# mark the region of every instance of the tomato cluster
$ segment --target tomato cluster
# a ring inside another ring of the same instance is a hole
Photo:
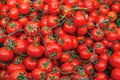
[[[27,0],[0,0],[0,80],[120,80],[120,27],[120,0],[33,0],[35,1]]]

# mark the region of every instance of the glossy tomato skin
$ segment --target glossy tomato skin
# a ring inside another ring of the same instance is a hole
[[[95,73],[97,74],[94,79],[95,80],[107,80],[107,75],[106,74],[102,72],[97,72],[99,73]]]
[[[21,70],[25,71],[25,68],[23,64],[16,64],[12,63],[8,65],[7,72],[10,73],[11,73],[16,70]]]
[[[116,32],[108,32],[106,35],[106,39],[109,41],[113,41],[117,40],[118,35],[117,34]]]
[[[63,72],[67,73],[71,73],[74,69],[73,65],[68,62],[65,63],[61,65],[63,66],[61,68]]]
[[[15,32],[18,28],[18,30],[22,29],[22,28],[21,24],[16,21],[14,21],[10,22],[7,26],[7,30],[6,28],[7,33],[10,33],[8,34]]]
[[[68,52],[63,52],[63,54],[61,56],[60,61],[64,63],[65,62],[67,62],[70,58],[70,53]]]
[[[64,23],[63,27],[64,31],[70,34],[74,34],[76,30],[76,27],[72,24]]]
[[[43,69],[39,68],[35,68],[32,72],[31,74],[33,79],[37,80],[41,80],[40,79],[43,73],[45,73],[45,71]]]
[[[85,10],[88,12],[89,12],[93,11],[95,7],[94,3],[92,2],[94,1],[87,0],[85,1],[84,2],[84,7],[89,9]]]
[[[15,8],[17,3],[17,1],[15,0],[9,0],[7,1],[7,5],[11,10],[11,8]]]
[[[105,71],[105,70],[107,67],[106,61],[102,60],[99,61],[99,62],[95,64],[95,68],[98,72],[102,72]]]
[[[35,70],[35,68],[37,65],[37,60],[36,60],[33,58],[28,56],[28,57],[25,58],[23,63],[24,63],[26,69],[30,71],[32,71],[34,68]]]
[[[48,58],[41,58],[38,62],[37,67],[41,68],[42,69],[47,72],[50,72],[52,70],[53,66],[53,65],[52,61],[48,61]],[[46,64],[47,61],[48,64]]]
[[[72,39],[70,35],[66,35],[59,37],[58,41],[59,39],[59,43],[62,48],[62,50],[67,51],[67,50],[71,50],[72,49],[72,45],[73,43]]]
[[[25,77],[26,76],[26,72],[22,70],[17,70],[13,71],[10,75],[10,80],[18,80],[18,76],[20,76],[20,72],[22,75],[23,73]]]
[[[108,6],[104,4],[100,5],[99,11],[100,9],[100,14],[104,15],[108,15],[106,14],[108,13],[110,9],[109,6]]]
[[[30,4],[28,3],[20,3],[19,8],[19,12],[23,14],[28,14],[30,10]]]
[[[51,59],[60,59],[62,54],[62,49],[60,45],[55,43],[51,43],[53,44],[47,46],[48,52],[48,54],[46,51],[45,55],[48,57],[51,56]]]
[[[44,51],[44,47],[40,45],[36,44],[32,44],[32,43],[28,45],[26,49],[28,50],[26,50],[28,54],[29,55],[32,57],[37,58],[42,56]]]
[[[1,49],[0,47],[0,61],[8,62],[12,60],[14,56],[13,52],[9,49],[7,51],[6,47],[2,47]]]
[[[111,73],[112,78],[116,80],[119,80],[120,76],[120,68],[114,68]]]
[[[118,51],[114,52],[110,57],[109,60],[110,64],[114,67],[120,67],[120,63],[119,58],[120,60],[119,56],[120,58],[120,52]]]
[[[49,0],[48,3],[48,11],[52,14],[58,14],[60,10],[59,7],[59,1],[57,0]]]
[[[10,18],[14,20],[18,19],[19,15],[19,10],[16,8],[12,8],[11,10],[10,8],[9,14]]]
[[[87,22],[85,15],[85,13],[84,15],[81,11],[77,11],[76,13],[75,11],[74,20],[73,21],[75,26],[80,27],[84,26]]]
[[[27,17],[23,17],[19,19],[18,21],[24,28],[25,24],[26,26],[29,20]]]
[[[23,54],[26,52],[26,49],[28,45],[26,41],[22,39],[16,39],[15,42],[16,46],[15,44],[15,48]],[[21,55],[15,50],[12,51],[17,55]]]

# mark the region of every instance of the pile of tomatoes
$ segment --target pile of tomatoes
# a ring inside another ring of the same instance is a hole
[[[120,0],[34,0],[33,2],[30,0],[0,0],[0,80],[120,80]]]

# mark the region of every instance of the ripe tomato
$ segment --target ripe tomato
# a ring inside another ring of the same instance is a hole
[[[95,80],[107,80],[107,75],[106,74],[102,72],[98,72],[97,74],[96,72],[96,75],[94,79]]]
[[[102,72],[106,70],[107,66],[106,61],[102,60],[101,60],[95,64],[95,68],[98,72]]]
[[[69,52],[63,52],[63,54],[61,56],[60,61],[64,63],[65,62],[69,61],[70,57],[71,57]]]
[[[32,78],[36,80],[40,80],[43,74],[44,76],[45,72],[42,68],[35,68],[32,72],[31,74]]]
[[[2,61],[6,62],[10,61],[14,58],[14,54],[13,54],[12,50],[5,48],[7,47],[4,47],[0,48],[0,61]]]
[[[45,54],[48,58],[50,55],[51,59],[60,59],[62,54],[62,50],[61,46],[56,43],[52,43],[52,44],[47,46],[47,48],[48,52],[45,52]]]
[[[41,68],[42,69],[47,72],[50,72],[51,71],[53,67],[53,63],[52,62],[47,59],[49,58],[41,58],[38,62],[37,67]]]
[[[22,25],[19,23],[15,21],[10,22],[7,26],[7,30],[6,28],[7,33],[10,33],[8,34],[15,32],[17,30],[22,29]]]
[[[110,56],[109,60],[110,64],[114,67],[120,67],[120,63],[119,58],[120,60],[119,56],[120,58],[120,52],[118,51],[116,52],[115,52]]]
[[[118,35],[117,34],[116,32],[108,32],[106,35],[106,39],[109,41],[113,41],[117,40]]]
[[[111,73],[112,78],[116,80],[119,80],[120,76],[120,68],[114,68]]]
[[[23,14],[28,14],[30,11],[30,4],[28,3],[20,3],[19,6],[19,12]]]
[[[71,36],[67,35],[63,35],[65,36],[59,37],[59,43],[62,48],[62,50],[66,51],[72,49],[72,46],[73,42]]]
[[[115,21],[117,18],[117,13],[114,11],[109,11],[107,15],[108,17],[108,19],[109,17],[111,21]]]
[[[25,71],[25,68],[23,64],[18,64],[12,63],[8,65],[7,71],[9,74],[16,70],[21,70]]]
[[[7,5],[11,10],[11,8],[15,8],[16,7],[17,1],[15,0],[7,0]]]
[[[84,15],[81,11],[77,11],[76,13],[75,11],[74,20],[73,21],[75,26],[80,27],[84,26],[87,22],[85,15],[85,13]]]
[[[10,18],[14,20],[18,19],[19,15],[19,12],[17,8],[12,8],[11,10],[10,8],[9,14]]]
[[[44,51],[44,47],[36,43],[32,44],[32,43],[28,45],[26,49],[28,50],[26,50],[28,54],[28,55],[32,57],[37,58],[42,56]]]
[[[108,15],[107,14],[110,10],[109,6],[105,4],[101,4],[103,5],[100,5],[99,10],[100,10],[100,14],[104,15]]]
[[[25,68],[30,71],[32,71],[37,65],[37,60],[36,60],[33,58],[29,56],[25,58],[23,63],[24,63]]]
[[[26,72],[22,70],[17,70],[13,71],[10,75],[10,80],[18,80],[18,78],[21,79],[21,77],[20,77],[21,75],[23,79],[23,75],[26,79]]]

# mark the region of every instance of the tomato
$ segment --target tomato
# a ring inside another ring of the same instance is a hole
[[[25,71],[25,68],[23,64],[18,64],[12,63],[8,65],[7,71],[9,74],[13,72],[14,71],[18,70],[22,70]]]
[[[88,63],[89,64],[85,64],[84,68],[85,66],[85,73],[88,73],[86,74],[91,75],[94,70],[94,69],[93,65]]]
[[[98,23],[99,28],[104,28],[107,24],[104,22],[107,21],[107,17],[103,15],[102,15],[98,16],[98,18],[96,20],[97,25]]]
[[[30,44],[35,42],[36,43],[40,42],[41,40],[40,36],[28,36],[27,38],[27,42]]]
[[[4,80],[4,75],[7,73],[6,70],[0,70],[0,79],[3,80]]]
[[[120,11],[120,3],[116,3],[111,6],[111,10],[116,12],[119,13]]]
[[[44,40],[46,44],[46,45],[50,45],[54,43],[56,43],[55,38],[54,37],[50,35],[46,35],[44,38]]]
[[[90,38],[86,38],[85,41],[85,45],[90,46],[94,45],[93,44],[93,40]]]
[[[44,76],[45,72],[42,68],[35,68],[32,72],[31,74],[32,78],[36,80],[40,80],[40,79],[42,76],[43,74]]]
[[[73,49],[76,49],[78,46],[78,39],[74,36],[72,36],[73,45]]]
[[[86,9],[87,7],[87,10],[85,11],[89,12],[93,11],[95,6],[92,0],[86,0],[85,2],[84,0],[84,5]]]
[[[10,8],[15,8],[17,3],[16,0],[8,0],[7,2],[7,6]]]
[[[22,39],[16,39],[15,42],[16,43],[12,46],[16,46],[15,47],[18,51],[14,50],[13,51],[14,53],[18,55],[19,53],[17,52],[20,51],[23,55],[26,51],[26,49],[28,45],[26,41]]]
[[[105,5],[107,4],[102,4],[101,6],[100,4],[99,11],[100,9],[100,14],[104,15],[108,15],[107,14],[110,10],[109,6]]]
[[[48,10],[50,13],[51,14],[58,14],[60,12],[59,5],[59,1],[57,0],[49,0],[48,3]]]
[[[119,51],[120,49],[120,43],[114,43],[113,46],[114,51]]]
[[[116,52],[115,52],[110,56],[109,60],[110,64],[114,67],[120,67],[119,63],[120,64],[119,58],[120,60],[119,56],[120,58],[120,52],[118,51]]]
[[[106,70],[107,66],[106,62],[103,60],[101,60],[95,64],[95,68],[98,72],[102,72]]]
[[[66,51],[72,49],[72,46],[73,42],[71,36],[67,35],[63,35],[65,36],[59,37],[59,43],[62,48],[62,50]]]
[[[19,19],[18,21],[24,28],[25,24],[26,26],[29,20],[27,17],[23,17]]]
[[[116,80],[119,80],[120,76],[120,68],[114,68],[111,73],[112,78]]]
[[[11,22],[7,25],[7,30],[6,28],[7,33],[10,33],[8,34],[15,32],[17,30],[23,29],[22,28],[21,24],[17,23],[19,22],[13,21]]]
[[[14,20],[18,19],[19,13],[18,9],[16,8],[12,8],[11,10],[10,8],[9,14],[10,18]]]
[[[39,27],[38,23],[31,21],[26,24],[28,25],[25,25],[24,29],[25,33],[29,36],[34,36],[38,35],[38,31],[40,30],[40,25]]]
[[[100,42],[97,42],[93,44],[93,46],[95,50],[96,54],[100,54],[105,50],[105,46]]]
[[[55,43],[51,43],[53,44],[47,46],[48,53],[47,51],[45,54],[48,58],[50,55],[51,59],[60,59],[62,54],[62,50],[61,46]]]
[[[92,0],[92,1],[94,4],[94,8],[97,9],[99,8],[99,2],[96,0]]]
[[[114,11],[109,11],[107,15],[108,17],[108,19],[109,17],[111,21],[115,21],[117,18],[117,13]]]
[[[71,6],[67,5],[64,5],[63,8],[62,13],[63,17],[65,14],[68,19],[72,14],[73,10],[69,10],[71,9]],[[68,11],[69,11],[69,12],[68,13]]]
[[[72,7],[73,7],[76,2],[76,0],[63,0],[63,3]]]
[[[117,40],[118,35],[117,34],[116,32],[108,32],[106,35],[106,39],[109,41],[113,41]]]
[[[59,37],[63,37],[65,34],[66,36],[66,34],[63,28],[62,29],[58,28],[57,27],[54,31],[55,34],[58,34]],[[59,31],[59,29],[60,29],[60,30]]]
[[[74,34],[76,30],[76,28],[73,24],[69,23],[71,24],[67,23],[64,23],[63,28],[65,32],[70,34]]]
[[[42,56],[44,51],[44,47],[36,43],[34,44],[32,44],[32,43],[28,45],[26,49],[27,52],[29,56],[36,58],[41,57]]]
[[[37,60],[36,60],[33,58],[28,56],[28,57],[25,58],[24,61],[25,68],[30,71],[32,71],[34,68],[35,70],[35,68],[37,65]]]
[[[41,58],[38,62],[37,67],[41,68],[42,69],[47,72],[50,72],[51,71],[53,67],[53,63],[52,62],[47,59],[49,58]]]
[[[1,9],[1,13],[2,17],[6,17],[7,15],[8,10],[8,6],[6,5],[4,6],[2,6]]]
[[[63,52],[63,54],[61,56],[60,60],[61,62],[65,62],[69,61],[70,57],[71,57],[69,52]]]
[[[74,69],[73,65],[68,62],[64,63],[63,63],[61,68],[64,73],[66,73],[70,74]]]
[[[55,21],[59,18],[57,16],[51,15],[52,16],[48,16],[48,21],[47,22],[49,27],[52,27],[57,26],[57,22]]]
[[[48,26],[45,26],[41,28],[41,33],[44,37],[45,36],[49,34],[52,34],[53,32],[53,31],[49,29],[52,29]]]
[[[21,79],[20,75],[21,76],[23,77],[23,75],[26,79],[26,72],[22,70],[17,70],[13,71],[10,75],[10,80],[18,80],[19,77]]]
[[[94,79],[95,80],[107,80],[107,75],[106,74],[102,72],[98,72],[97,74],[96,72],[96,75]]]
[[[76,13],[75,11],[74,20],[73,21],[75,26],[80,27],[84,26],[87,22],[86,20],[85,13],[84,15],[81,11],[77,11]]]
[[[1,48],[0,49],[0,61],[2,61],[6,62],[10,61],[14,58],[14,54],[13,54],[12,50],[8,49],[5,48],[7,47],[3,47]]]
[[[82,70],[83,71],[78,71],[78,73],[74,73],[72,76],[72,80],[85,79],[89,79],[88,75]]]
[[[50,73],[49,73],[45,76],[47,76],[45,80],[49,80],[53,79],[54,80],[55,79],[57,80],[61,77],[56,74]]]
[[[80,27],[82,28],[78,28],[77,33],[81,36],[85,35],[87,32],[88,31],[86,27]]]
[[[110,54],[107,50],[106,54],[104,51],[101,55],[100,53],[99,59],[100,57],[100,60],[104,60],[104,61],[108,62],[110,57]]]
[[[39,1],[36,0],[33,2],[33,6],[35,10],[39,11],[43,9],[44,5],[44,0]]]
[[[28,14],[30,11],[30,4],[28,3],[20,3],[19,8],[19,12],[21,12],[23,14]]]
[[[7,24],[8,23],[6,18],[2,18],[0,21],[0,23],[1,27],[6,28]]]
[[[97,19],[99,15],[97,10],[93,10],[90,14],[89,18],[90,17],[92,16],[95,17],[95,19]],[[88,18],[88,20],[89,20],[89,19]]]

